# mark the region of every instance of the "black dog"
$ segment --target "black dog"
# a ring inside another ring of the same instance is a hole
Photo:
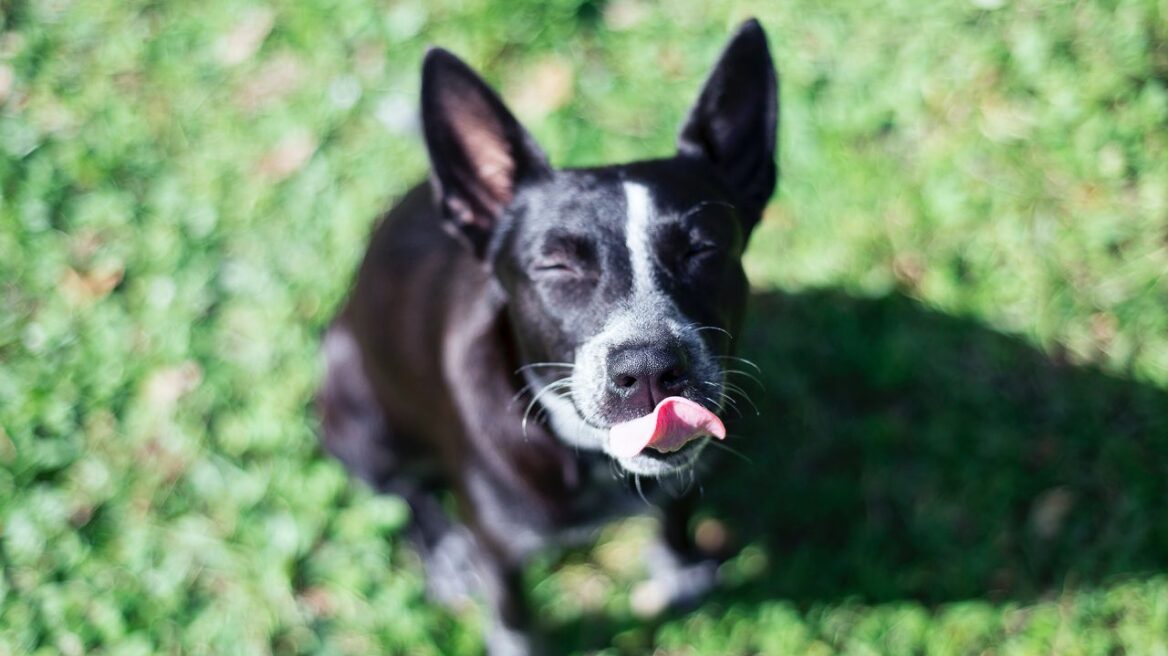
[[[706,443],[726,435],[719,416],[726,398],[725,369],[749,291],[739,257],[776,183],[777,81],[762,28],[752,19],[733,36],[680,132],[675,157],[599,168],[556,170],[491,89],[454,55],[436,48],[427,53],[422,70],[422,119],[432,167],[431,183],[414,188],[378,223],[349,299],[324,338],[327,375],[319,394],[325,447],[374,488],[404,496],[413,510],[412,536],[427,565],[430,590],[443,599],[465,593],[475,581],[495,612],[487,647],[493,655],[533,651],[519,575],[525,559],[537,549],[631,510],[630,479],[676,477],[692,482],[693,467]],[[700,558],[689,537],[690,493],[666,502],[662,552],[650,563],[672,601],[694,596],[713,583],[713,566]],[[449,490],[459,505],[460,523],[452,522],[434,494]]]

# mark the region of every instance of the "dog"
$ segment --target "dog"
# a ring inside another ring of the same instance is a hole
[[[749,289],[740,256],[777,183],[778,81],[762,27],[750,19],[733,34],[681,128],[674,157],[592,168],[556,169],[488,85],[457,57],[439,47],[428,50],[422,66],[421,119],[432,170],[429,181],[412,189],[377,223],[349,296],[322,339],[326,373],[317,397],[324,448],[377,491],[401,495],[413,511],[409,534],[424,562],[430,594],[450,603],[473,594],[484,596],[491,614],[485,645],[492,655],[540,652],[521,584],[523,563],[540,548],[586,534],[609,519],[635,512],[642,479],[690,483],[704,446],[723,437],[732,337],[740,328]],[[694,546],[688,526],[696,494],[693,485],[663,502],[661,548],[653,551],[648,567],[670,603],[693,600],[713,584],[716,564]],[[453,499],[457,512],[447,513],[442,497]]]

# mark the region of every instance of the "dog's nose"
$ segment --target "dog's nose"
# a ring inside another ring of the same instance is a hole
[[[649,412],[663,399],[676,394],[686,384],[688,373],[688,362],[685,354],[680,348],[654,345],[635,345],[612,350],[607,357],[610,391],[633,407]]]

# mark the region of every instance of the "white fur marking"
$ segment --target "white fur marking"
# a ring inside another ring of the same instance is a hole
[[[652,276],[652,251],[649,241],[648,228],[651,209],[651,201],[648,188],[641,184],[626,181],[623,185],[625,191],[627,210],[626,233],[626,242],[634,275],[634,296],[642,296],[652,292],[655,288]]]
[[[587,450],[601,450],[607,441],[607,432],[590,425],[581,416],[572,401],[556,393],[547,393],[539,397],[539,402],[547,412],[550,425],[556,435],[573,446]],[[538,386],[536,379],[529,369],[524,372],[527,382],[534,387]]]

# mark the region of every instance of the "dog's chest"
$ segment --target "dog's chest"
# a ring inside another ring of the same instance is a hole
[[[560,544],[576,544],[587,541],[598,528],[614,520],[636,514],[652,513],[652,507],[635,493],[630,482],[626,477],[619,474],[608,457],[598,454],[587,453],[579,457],[580,484],[565,504],[560,515],[563,519],[557,523],[552,538]]]

